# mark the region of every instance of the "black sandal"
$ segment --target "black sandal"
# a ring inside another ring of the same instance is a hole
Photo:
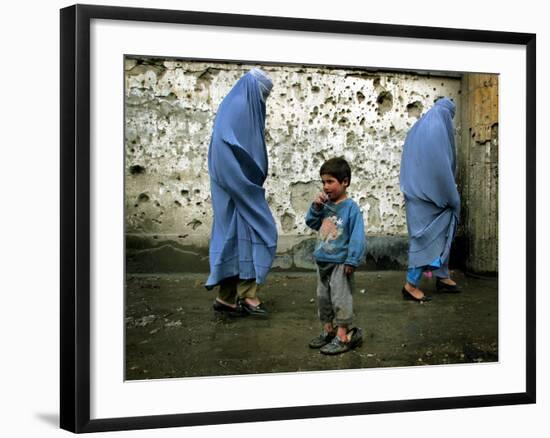
[[[432,297],[430,296],[425,295],[421,298],[420,299],[415,297],[411,294],[403,287],[401,292],[404,300],[410,300],[418,302],[427,302],[432,300]]]
[[[241,306],[237,303],[235,307],[232,307],[221,302],[216,299],[213,303],[212,308],[217,314],[230,316],[231,317],[242,317],[248,315]]]
[[[269,313],[262,303],[255,306],[248,304],[245,299],[239,299],[237,305],[240,306],[249,316],[261,318],[265,318],[269,317]]]
[[[450,285],[443,282],[441,280],[438,276],[436,279],[436,291],[440,293],[460,293],[461,289],[456,284],[454,285]]]

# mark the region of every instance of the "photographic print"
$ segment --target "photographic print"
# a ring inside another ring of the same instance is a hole
[[[128,55],[124,57],[125,109],[125,378],[135,380],[411,366],[474,364],[498,361],[498,186],[499,74],[385,69],[381,67],[313,65],[168,58]]]
[[[77,5],[61,9],[61,249],[60,424],[64,430],[88,432],[327,417],[536,403],[535,233],[536,39],[535,34],[185,11]]]

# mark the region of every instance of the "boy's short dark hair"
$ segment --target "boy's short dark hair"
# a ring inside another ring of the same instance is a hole
[[[321,167],[320,170],[320,175],[330,175],[337,179],[339,183],[343,182],[346,177],[348,180],[348,186],[351,181],[351,169],[349,165],[346,160],[342,157],[338,157],[327,160]]]

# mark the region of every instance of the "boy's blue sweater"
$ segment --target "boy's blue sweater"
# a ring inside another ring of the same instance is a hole
[[[364,257],[366,246],[363,218],[360,208],[352,199],[348,198],[337,204],[330,202],[324,205],[322,209],[318,211],[311,205],[306,217],[306,224],[311,228],[319,231],[319,239],[314,252],[314,256],[317,261],[351,265],[357,267]]]

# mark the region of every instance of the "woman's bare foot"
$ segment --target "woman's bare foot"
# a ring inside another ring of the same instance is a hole
[[[244,301],[249,305],[255,307],[259,306],[261,303],[261,302],[257,297],[255,298],[245,298]]]
[[[418,300],[422,299],[425,295],[424,292],[420,289],[414,286],[408,282],[406,282],[404,288],[411,295]]]
[[[439,278],[439,281],[445,284],[452,286],[456,286],[456,282],[455,282],[450,278]]]
[[[236,308],[236,304],[234,303],[230,303],[225,301],[218,297],[216,299],[217,303],[218,302],[234,309]]]

